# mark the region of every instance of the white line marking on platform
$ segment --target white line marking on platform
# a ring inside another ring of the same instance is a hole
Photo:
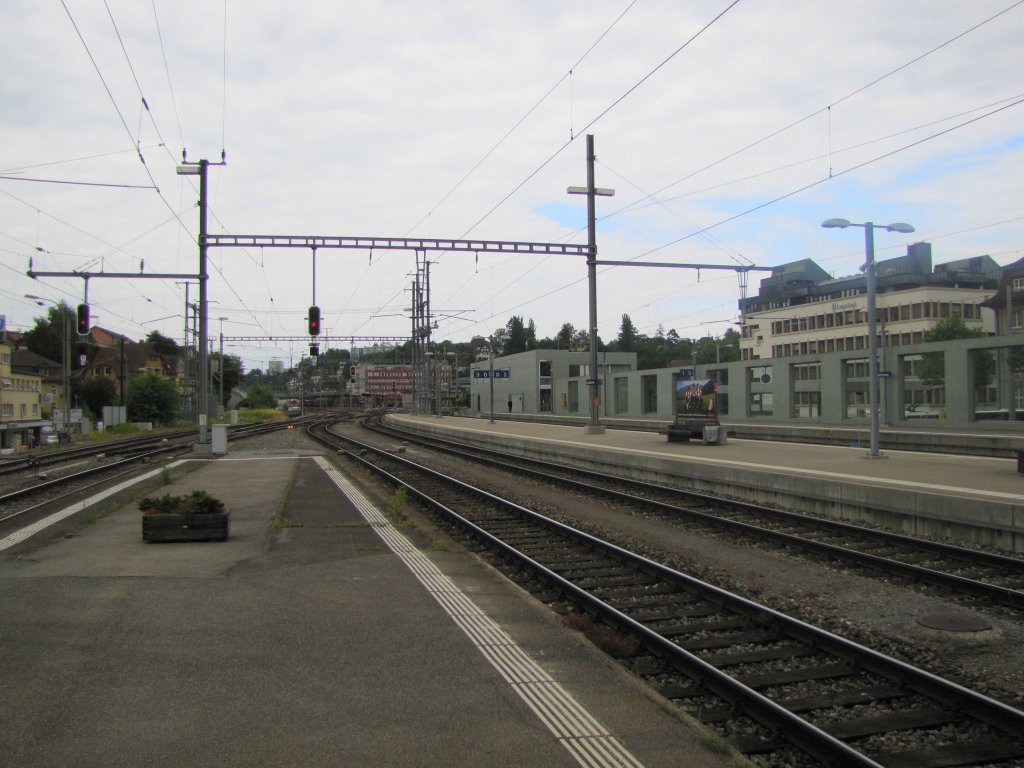
[[[164,466],[132,479],[121,483],[40,520],[13,533],[0,541],[0,552],[29,538],[37,533],[74,514],[78,513],[126,488],[158,475],[163,471]],[[185,462],[182,460],[166,465],[166,469],[171,469]]]
[[[376,507],[332,465],[325,459],[316,456],[317,462],[336,486],[345,494],[388,546],[404,563],[485,658],[581,766],[589,768],[642,768],[642,764],[612,736],[591,714],[554,680],[502,629],[406,538],[391,525]]]

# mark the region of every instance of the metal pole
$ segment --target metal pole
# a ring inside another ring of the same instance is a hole
[[[70,443],[70,403],[69,370],[71,357],[70,352],[70,335],[68,326],[71,321],[69,316],[71,311],[65,313],[63,302],[58,306],[62,319],[62,325],[63,329],[62,340],[63,366],[63,379],[62,383],[63,389],[63,432]]]
[[[489,378],[490,400],[490,419],[489,423],[495,424],[494,413],[494,338],[492,334],[489,338]]]
[[[869,401],[870,437],[869,458],[878,458],[879,452],[878,373],[878,365],[876,327],[876,296],[875,263],[873,230],[874,226],[872,222],[864,222],[866,259],[865,270],[866,279],[869,345]]]
[[[597,347],[597,296],[596,273],[597,248],[596,241],[596,209],[594,135],[587,134],[587,204],[588,226],[588,257],[589,315],[590,375],[591,379],[590,390],[590,422],[586,431],[591,434],[600,434],[605,431],[599,420],[599,401]]]
[[[209,354],[207,349],[208,327],[208,310],[207,291],[208,285],[206,236],[207,232],[207,190],[208,160],[202,158],[199,162],[200,179],[199,194],[199,341],[197,345],[199,357],[198,381],[199,385],[199,444],[208,443],[207,425],[209,410]]]
[[[218,414],[224,403],[224,377],[225,369],[223,352],[224,348],[223,319],[220,319],[220,326],[219,362],[218,364],[219,372],[219,391]]]

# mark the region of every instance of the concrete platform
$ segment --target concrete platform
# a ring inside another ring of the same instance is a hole
[[[522,454],[658,482],[682,482],[698,490],[735,495],[760,503],[774,503],[841,518],[863,520],[912,534],[937,538],[950,537],[1014,552],[1024,552],[1024,475],[1018,473],[1016,459],[883,450],[881,458],[868,458],[865,447],[840,447],[729,438],[725,445],[705,445],[700,441],[668,443],[666,437],[652,432],[611,429],[602,434],[589,434],[583,427],[457,417],[418,416],[391,414],[389,420],[428,434],[449,433],[481,446],[496,444]]]
[[[222,459],[186,462],[173,471],[173,483],[160,493],[204,489],[225,501],[231,513],[231,534],[227,542],[144,544],[134,504],[101,514],[58,538],[44,532],[8,548],[0,554],[0,751],[6,765],[31,766],[567,766],[603,764],[660,766],[737,764],[618,667],[485,565],[463,551],[438,546],[417,529],[393,526],[319,455],[293,453],[259,457],[237,452]]]

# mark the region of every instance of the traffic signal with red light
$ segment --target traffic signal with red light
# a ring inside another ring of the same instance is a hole
[[[89,334],[90,330],[89,304],[79,304],[77,307],[77,333],[84,336]]]
[[[320,334],[320,308],[317,306],[310,306],[308,314],[308,334],[311,336],[316,336]]]

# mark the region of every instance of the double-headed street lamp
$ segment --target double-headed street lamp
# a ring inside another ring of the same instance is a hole
[[[887,231],[907,234],[915,232],[914,226],[904,223],[896,223],[885,225],[877,225],[871,222],[853,223],[846,219],[834,218],[823,222],[821,226],[825,228],[846,228],[851,226],[864,228],[866,260],[861,269],[865,274],[866,280],[868,325],[869,363],[869,393],[870,447],[867,455],[870,459],[879,457],[878,366],[876,328],[876,296],[874,242],[873,229],[883,229]]]

